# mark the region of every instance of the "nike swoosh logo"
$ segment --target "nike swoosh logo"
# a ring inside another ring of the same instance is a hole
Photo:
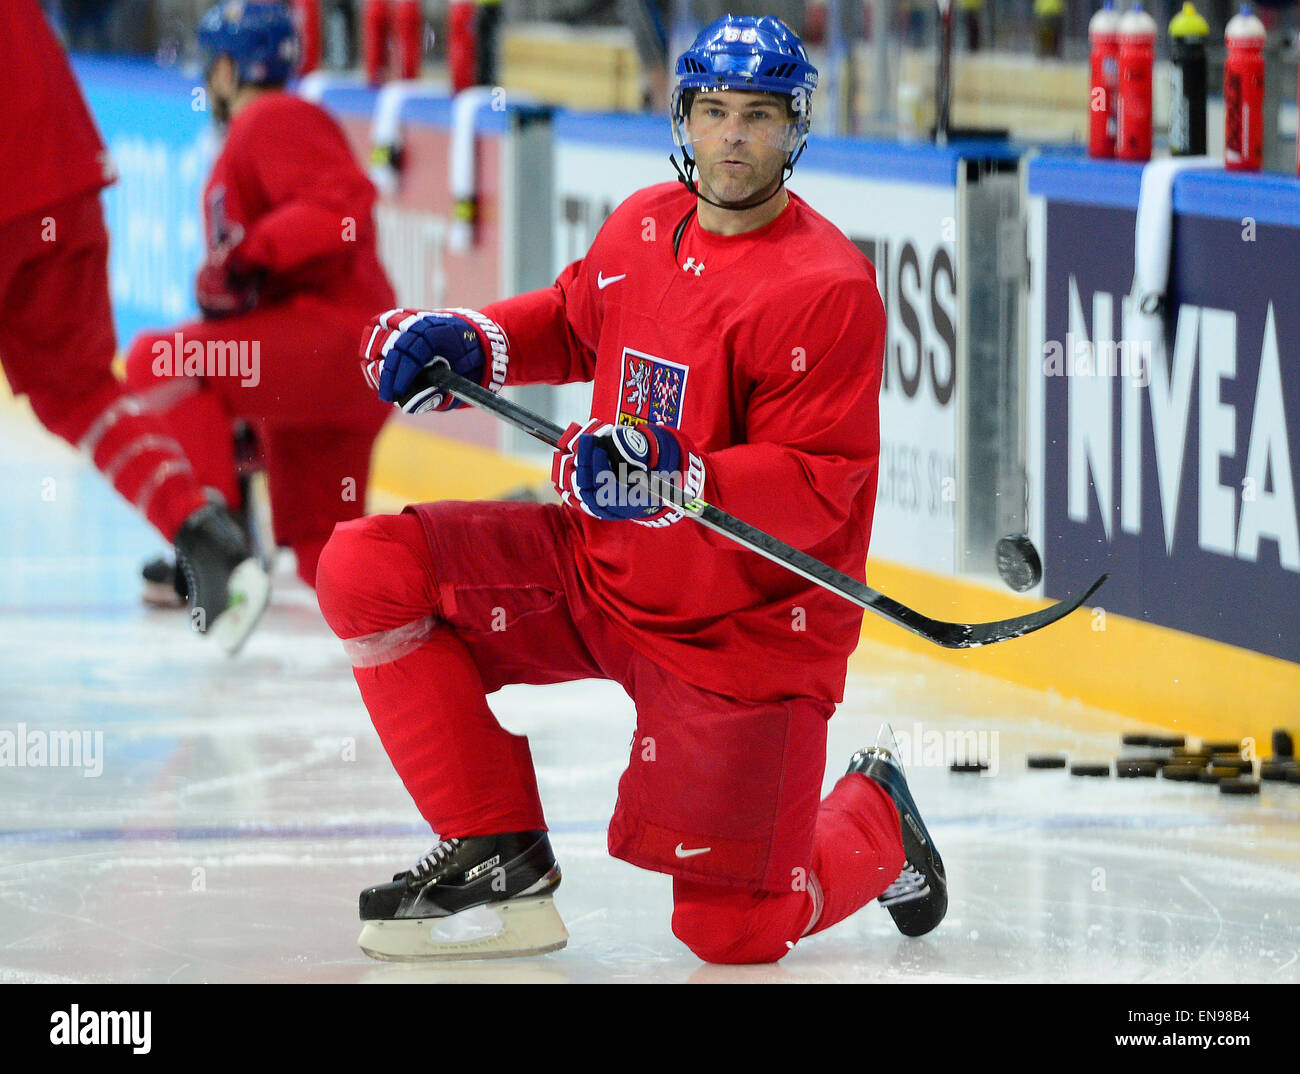
[[[622,274],[606,278],[598,271],[598,288],[602,290],[608,286],[625,278],[627,274]]]
[[[679,843],[675,849],[676,856],[680,859],[698,855],[710,852],[712,848],[708,847],[688,850],[684,848],[683,844]]]

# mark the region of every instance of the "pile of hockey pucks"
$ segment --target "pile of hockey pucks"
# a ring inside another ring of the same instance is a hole
[[[1259,778],[1255,778],[1255,765],[1243,752],[1242,741],[1201,741],[1191,746],[1185,736],[1126,732],[1121,738],[1124,750],[1114,762],[1114,774],[1120,778],[1153,778],[1159,775],[1172,781],[1195,782],[1217,785],[1221,793],[1236,795],[1259,794],[1260,780],[1285,781],[1300,785],[1300,763],[1295,760],[1293,741],[1289,732],[1277,729],[1272,736],[1272,757],[1260,765]],[[1101,761],[1079,761],[1071,763],[1062,754],[1030,754],[1027,759],[1028,769],[1035,770],[1068,769],[1072,776],[1105,778],[1111,775],[1112,764]]]
[[[1240,795],[1258,794],[1259,782],[1255,779],[1252,761],[1243,755],[1243,744],[1241,740],[1202,740],[1195,747],[1184,742],[1174,747],[1158,759],[1160,775],[1169,780],[1217,785],[1221,793]],[[1125,736],[1125,743],[1142,738],[1138,736]]]
[[[1300,785],[1300,763],[1295,759],[1293,738],[1288,731],[1275,729],[1272,736],[1272,756],[1270,760],[1261,763],[1260,778],[1265,781],[1287,782]]]

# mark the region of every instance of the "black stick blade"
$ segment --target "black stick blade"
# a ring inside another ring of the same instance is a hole
[[[1104,572],[1084,591],[1048,607],[1027,615],[1000,621],[969,625],[961,628],[966,634],[966,639],[950,644],[940,640],[939,644],[952,648],[973,648],[1023,636],[1048,626],[1076,610],[1088,600],[1110,576]]]
[[[651,487],[665,499],[694,517],[704,525],[801,576],[888,620],[942,647],[956,649],[975,648],[1017,638],[1049,626],[1077,609],[1107,580],[1109,574],[1103,574],[1082,593],[1027,615],[986,623],[970,624],[954,623],[930,618],[898,602],[828,565],[701,500],[687,501],[672,495],[675,490],[670,485],[661,492],[656,481]]]

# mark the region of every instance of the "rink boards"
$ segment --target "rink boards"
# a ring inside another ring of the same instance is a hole
[[[1122,336],[1121,300],[1132,278],[1132,220],[1140,169],[1049,155],[1024,162],[1028,271],[1019,367],[1024,442],[1003,446],[1027,473],[1026,525],[1045,561],[1044,585],[1022,598],[972,561],[961,458],[978,446],[961,414],[970,282],[960,278],[972,251],[958,248],[971,223],[960,196],[963,154],[988,151],[818,139],[806,151],[791,186],[871,257],[890,316],[879,498],[868,577],[872,585],[934,617],[974,621],[1017,614],[1108,569],[1113,575],[1094,608],[1034,637],[982,651],[941,654],[953,662],[1189,733],[1260,736],[1297,718],[1300,570],[1289,558],[1296,506],[1300,334],[1292,302],[1266,302],[1294,277],[1300,198],[1291,179],[1184,176],[1177,187],[1173,359],[1160,402],[1135,413],[1122,376],[1049,376],[1039,358],[1050,341],[1082,328],[1099,339],[1109,301],[1115,341]],[[475,305],[545,283],[587,246],[608,212],[633,189],[670,178],[668,125],[647,117],[554,115],[542,145],[526,104],[489,96],[473,116],[473,226],[450,189],[453,116],[446,99],[417,97],[400,106],[401,170],[374,175],[390,187],[377,214],[385,260],[404,306]],[[105,198],[114,244],[112,279],[122,341],[143,327],[191,316],[188,281],[203,252],[197,197],[211,152],[194,82],[142,66],[79,60],[78,71],[124,178]],[[494,495],[544,475],[546,460],[510,439],[484,414],[463,413],[391,422],[382,440],[374,478],[382,501]],[[375,94],[336,84],[322,92],[364,160],[370,157]],[[586,414],[584,388],[525,390],[523,400],[563,421]],[[934,649],[870,615],[863,636],[905,648]],[[1240,239],[1245,215],[1255,222],[1251,246]]]

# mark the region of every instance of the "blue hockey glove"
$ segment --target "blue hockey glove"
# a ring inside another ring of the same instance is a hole
[[[464,377],[497,393],[504,386],[507,361],[507,341],[501,326],[474,310],[450,309],[427,311],[394,308],[376,317],[368,325],[362,338],[361,359],[366,380],[384,401],[393,402],[408,414],[455,409],[466,405],[448,393],[420,384],[420,375],[429,365],[442,364]]]
[[[593,418],[583,425],[571,424],[561,439],[553,461],[552,480],[564,503],[575,506],[594,517],[607,520],[631,520],[650,525],[666,525],[684,518],[681,512],[660,502],[652,493],[646,476],[650,471],[684,489],[690,497],[701,494],[705,477],[703,460],[679,431],[663,425],[612,426]]]

